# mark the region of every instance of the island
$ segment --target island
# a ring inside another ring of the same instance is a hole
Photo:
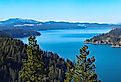
[[[94,44],[107,44],[112,46],[110,47],[121,47],[121,28],[114,28],[116,29],[112,29],[110,32],[101,34],[93,37],[94,38],[88,39],[87,38],[84,42],[87,44],[91,44],[89,43]]]

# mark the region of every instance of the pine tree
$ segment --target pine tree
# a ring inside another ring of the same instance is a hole
[[[102,82],[100,80],[98,81],[97,79],[97,75],[95,71],[95,67],[96,68],[94,64],[95,60],[94,56],[90,58],[87,59],[87,57],[89,54],[89,50],[87,50],[88,48],[89,47],[85,45],[81,50],[80,48],[80,55],[79,56],[75,56],[77,57],[77,61],[74,65],[73,68],[68,62],[67,65],[67,70],[65,82],[72,82],[70,81],[74,82]]]
[[[30,82],[42,82],[43,77],[44,65],[44,64],[41,59],[41,55],[39,51],[39,46],[37,44],[37,40],[36,42],[35,37],[31,36],[28,40],[29,40],[29,45],[27,47],[27,60],[24,61],[23,64],[24,62],[22,70],[19,72],[19,76],[23,81]]]

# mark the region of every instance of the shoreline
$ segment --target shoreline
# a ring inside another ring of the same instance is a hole
[[[109,43],[104,43],[94,42],[90,42],[92,41],[88,42],[84,41],[85,44],[89,44],[100,45],[109,45],[113,48],[121,48],[121,46],[119,44]]]

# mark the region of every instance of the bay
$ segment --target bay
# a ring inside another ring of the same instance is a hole
[[[73,61],[77,58],[74,56],[79,54],[79,49],[84,45],[84,40],[85,40],[94,36],[97,35],[108,32],[112,29],[108,28],[87,28],[85,29],[74,29],[56,30],[52,30],[38,31],[42,34],[41,36],[37,36],[36,38],[41,49],[49,51],[51,51],[58,54],[59,56],[64,58],[67,59],[67,58]],[[87,57],[95,56],[96,60],[96,64],[95,62],[97,68],[96,69],[98,75],[102,82],[121,82],[121,52],[121,48],[113,48],[109,46],[111,45],[98,45],[88,44],[90,52],[90,55]],[[20,38],[24,43],[28,43],[27,38]]]

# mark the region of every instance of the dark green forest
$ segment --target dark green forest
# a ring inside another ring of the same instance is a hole
[[[56,53],[50,52],[45,51],[40,48],[42,47],[38,45],[35,37],[31,36],[28,40],[29,40],[29,44],[28,45],[17,39],[10,38],[6,37],[0,37],[0,82],[74,82],[100,82],[100,79],[99,81],[96,73],[95,70],[96,66],[92,63],[96,62],[94,57],[90,58],[87,58],[88,54],[89,56],[88,46],[84,46],[81,50],[80,48],[80,53],[77,57],[77,61],[75,62],[73,62],[68,59],[64,60],[66,59],[59,57]]]
[[[42,35],[38,32],[34,30],[29,30],[17,28],[15,28],[9,29],[11,28],[8,29],[0,30],[0,36],[3,37],[1,36],[5,37],[6,35],[6,37],[17,38],[29,37],[30,35],[33,36],[38,36]],[[5,28],[7,27],[3,27],[1,28]]]

